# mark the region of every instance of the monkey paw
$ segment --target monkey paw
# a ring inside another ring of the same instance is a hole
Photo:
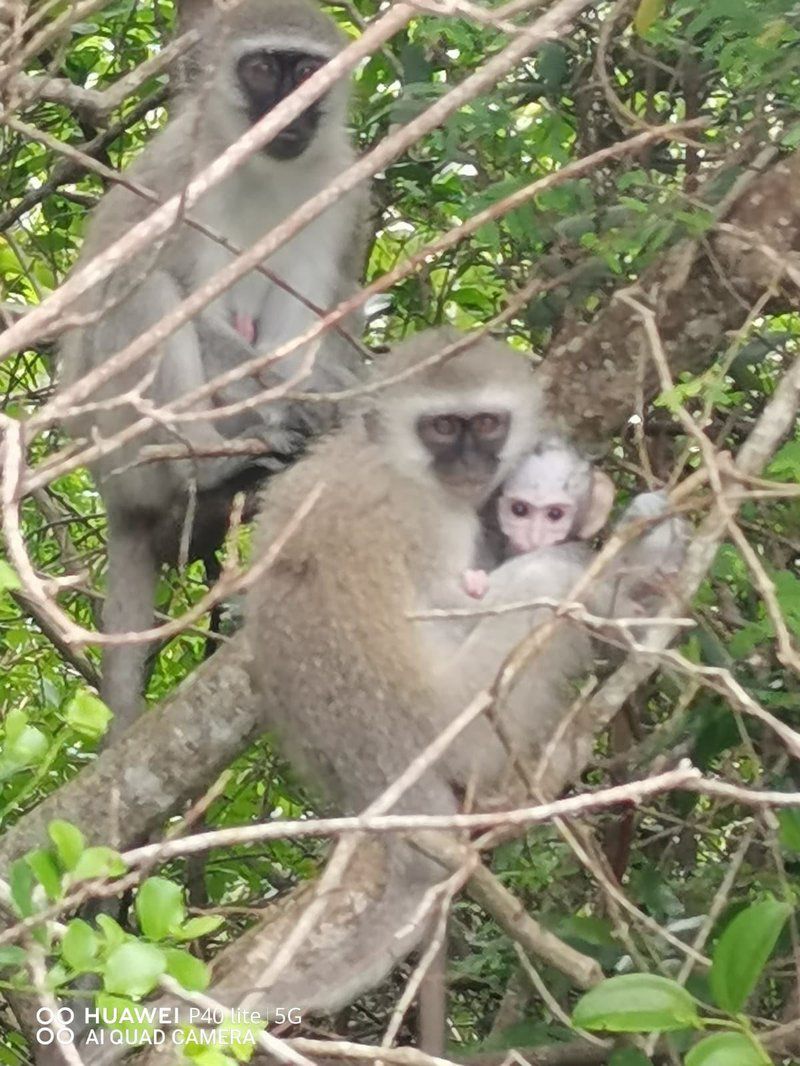
[[[636,562],[650,566],[655,560],[659,573],[663,576],[678,572],[683,564],[690,533],[690,527],[686,520],[676,514],[669,517],[669,500],[664,490],[639,494],[634,499],[620,520],[621,527],[631,522],[644,519],[656,519],[665,516],[661,521],[654,524],[640,535],[638,541],[628,551],[636,557]]]
[[[281,425],[265,425],[257,429],[254,434],[255,438],[264,443],[266,454],[264,458],[271,460],[279,459],[285,461],[292,460],[304,451],[307,441],[307,436],[301,432]]]
[[[463,587],[466,593],[473,598],[478,599],[482,599],[485,595],[489,586],[489,578],[487,572],[483,570],[466,570],[463,574],[462,579]]]

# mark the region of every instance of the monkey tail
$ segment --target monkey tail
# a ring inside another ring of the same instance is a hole
[[[358,847],[339,884],[325,894],[325,905],[298,950],[273,980],[267,972],[286,941],[303,922],[309,906],[316,898],[314,883],[304,885],[270,907],[268,915],[214,959],[210,998],[229,1008],[258,1013],[271,1022],[293,1009],[306,1021],[308,1015],[334,1012],[381,982],[430,930],[430,896],[446,874],[442,867],[402,840],[391,836],[365,839]],[[93,1043],[80,1048],[84,1066],[112,1066],[130,1050],[122,1046]],[[172,1059],[161,1050],[136,1058],[139,1066],[163,1066]],[[175,998],[166,997],[149,1006],[174,1008],[182,1018],[186,1008]]]
[[[148,531],[133,523],[110,522],[107,533],[108,571],[106,595],[102,619],[103,633],[118,634],[146,630],[153,624],[154,612],[153,606],[159,565]],[[117,736],[133,724],[141,709],[149,648],[146,643],[127,642],[104,647],[100,695],[115,716],[107,740]]]
[[[269,1012],[276,1006],[294,1005],[309,1013],[328,1013],[338,1010],[385,979],[416,946],[430,928],[430,908],[435,903],[434,890],[447,874],[442,867],[397,837],[369,838],[359,846],[339,884],[327,894],[324,912],[289,964],[266,986],[258,978],[266,972],[278,949],[301,920],[316,886],[307,885],[274,914],[248,932],[231,950],[230,971],[221,958],[215,966],[213,996],[228,1005]]]

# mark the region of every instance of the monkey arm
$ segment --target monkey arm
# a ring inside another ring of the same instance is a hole
[[[256,359],[259,353],[256,347],[247,340],[235,326],[234,321],[228,322],[215,308],[209,308],[196,317],[195,326],[200,351],[202,355],[203,375],[206,382],[213,383],[215,379],[235,368]],[[282,379],[270,366],[266,365],[251,374],[219,388],[214,394],[215,403],[220,406],[234,403],[251,398],[267,389],[279,385]]]
[[[122,509],[164,513],[174,511],[174,503],[192,480],[200,492],[214,490],[259,462],[251,456],[225,456],[227,441],[244,436],[260,440],[281,456],[297,451],[297,431],[286,426],[286,404],[279,401],[269,405],[271,415],[268,424],[260,412],[247,410],[226,420],[207,417],[214,411],[209,399],[198,402],[192,418],[172,419],[170,406],[205,385],[208,380],[204,344],[216,341],[214,350],[220,353],[218,373],[255,354],[232,328],[209,328],[204,315],[177,330],[156,348],[155,357],[147,357],[113,378],[92,398],[101,405],[86,415],[70,419],[71,427],[88,436],[94,429],[109,439],[154,411],[157,419],[143,432],[99,463],[99,475],[107,505],[113,510],[118,495]],[[123,293],[117,284],[107,286],[108,312],[94,325],[71,335],[64,348],[64,385],[68,385],[158,323],[181,300],[181,288],[169,272],[160,268]],[[144,446],[182,444],[199,454],[196,462],[190,459],[140,463],[141,451]],[[224,396],[224,402],[235,402],[239,396]],[[119,396],[129,397],[131,402],[119,403]]]
[[[543,640],[542,647],[516,668],[509,691],[499,700],[494,710],[515,753],[524,757],[537,753],[550,738],[572,698],[571,680],[589,669],[592,659],[590,641],[581,628],[564,619]],[[440,678],[442,692],[450,692],[463,707],[481,690],[493,687],[513,651],[539,627],[551,621],[554,613],[547,606],[479,617],[464,640],[457,639],[463,618],[432,623],[440,630],[439,637],[453,643]],[[580,544],[564,544],[511,558],[491,573],[488,589],[480,604],[482,610],[544,598],[562,600],[584,572],[588,554]],[[474,771],[475,754],[480,752],[480,772],[487,782],[499,780],[508,764],[508,750],[487,717],[480,718],[454,743],[448,765],[455,780],[469,781]],[[464,595],[463,606],[475,604]]]
[[[668,515],[668,498],[664,492],[650,492],[636,495],[617,524],[617,531],[624,534],[627,527],[649,521],[649,525],[624,544],[593,591],[589,605],[598,613],[619,617],[655,617],[664,601],[664,586],[683,566],[689,537],[689,525],[682,517]]]

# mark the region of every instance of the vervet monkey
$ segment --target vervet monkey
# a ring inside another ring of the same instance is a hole
[[[460,575],[475,563],[482,535],[478,510],[532,448],[544,429],[539,388],[524,355],[486,338],[413,376],[405,372],[459,339],[451,330],[432,330],[401,345],[380,364],[380,376],[404,375],[387,389],[369,394],[367,406],[266,489],[260,529],[261,544],[273,544],[312,493],[322,491],[296,531],[283,543],[275,563],[249,593],[246,630],[251,647],[250,671],[266,720],[299,772],[344,812],[359,811],[376,799],[495,677],[510,651],[549,610],[533,608],[500,616],[427,620],[414,617],[430,608],[464,607],[472,603],[461,585]],[[494,708],[504,736],[487,716],[479,716],[395,804],[394,811],[445,815],[457,811],[468,792],[477,806],[496,798],[510,760],[505,742],[522,758],[539,755],[573,696],[569,682],[592,662],[588,637],[564,620],[545,647],[521,672],[510,699]],[[328,958],[298,959],[268,994],[277,1001],[296,994],[309,1009],[334,1010],[379,981],[422,934],[420,907],[426,890],[443,878],[444,870],[392,834],[385,837],[388,871],[380,899],[365,900],[347,944],[347,960],[357,959],[356,972],[343,962],[341,934]],[[563,545],[508,560],[497,572],[489,597],[562,598],[584,571],[583,555]]]
[[[319,318],[309,305],[327,310],[355,290],[362,266],[368,196],[366,190],[348,194],[274,253],[264,265],[289,287],[289,292],[261,272],[251,272],[155,349],[155,356],[119,374],[95,394],[91,408],[69,420],[69,429],[85,437],[111,438],[154,410],[153,427],[97,462],[93,469],[108,512],[108,583],[102,630],[111,633],[142,630],[152,626],[155,583],[160,565],[187,553],[190,558],[212,559],[224,536],[234,493],[251,487],[295,450],[316,419],[296,405],[276,401],[215,421],[213,408],[249,398],[294,373],[307,353],[303,348],[264,373],[242,381],[198,405],[191,421],[171,422],[169,405],[222,373],[297,336]],[[192,177],[341,49],[344,41],[335,23],[311,0],[243,0],[210,19],[194,59],[192,84],[182,90],[168,124],[129,170],[131,177],[164,200],[183,189]],[[246,249],[307,200],[329,185],[354,159],[347,128],[348,87],[343,81],[312,105],[222,183],[216,185],[192,208],[190,218],[240,250]],[[134,257],[94,290],[81,308],[89,320],[67,336],[62,349],[62,388],[71,386],[138,337],[232,259],[232,252],[184,220],[157,248]],[[128,726],[140,707],[148,648],[142,643],[107,647],[103,660],[102,696],[115,714],[114,729]],[[151,212],[153,203],[118,185],[106,194],[91,219],[80,262],[86,264]],[[326,334],[306,386],[317,391],[348,385],[359,371],[359,358],[344,341]],[[263,459],[224,457],[226,442],[238,438],[260,438],[269,454]],[[191,458],[141,462],[142,445],[185,445]]]
[[[531,454],[525,457],[504,484],[497,499],[496,520],[504,541],[504,556],[510,556],[527,553],[573,540],[588,540],[595,536],[607,521],[613,502],[615,488],[609,476],[598,470],[567,441],[557,436],[548,436],[537,443]],[[463,577],[465,590],[476,599],[482,598],[488,589],[489,577],[485,569],[467,570]]]

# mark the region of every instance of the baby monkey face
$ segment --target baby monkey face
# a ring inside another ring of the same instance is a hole
[[[614,486],[608,476],[597,470],[569,444],[557,438],[550,438],[538,445],[519,465],[505,483],[498,504],[498,523],[508,542],[511,554],[521,554],[560,544],[570,540],[585,540],[594,536],[607,520],[614,496]]]
[[[514,553],[524,553],[562,543],[570,538],[575,524],[577,509],[575,503],[563,492],[528,491],[502,494],[498,504],[498,518],[500,527]]]

